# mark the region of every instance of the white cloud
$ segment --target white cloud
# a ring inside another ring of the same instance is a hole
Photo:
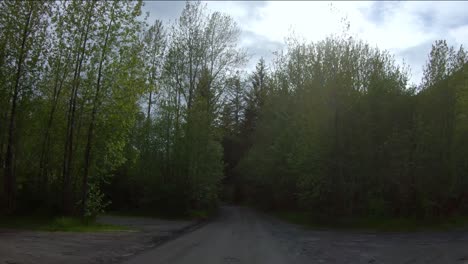
[[[340,34],[344,28],[343,17],[350,23],[350,34],[366,41],[372,45],[387,50],[396,55],[398,61],[404,60],[411,66],[413,75],[411,80],[416,83],[421,79],[422,65],[426,59],[431,47],[430,43],[438,39],[446,39],[452,46],[468,45],[468,2],[453,1],[429,2],[420,1],[408,2],[376,2],[362,1],[354,2],[342,1],[338,2],[280,1],[263,2],[249,1],[207,1],[207,5],[209,9],[229,14],[235,19],[244,33],[241,45],[250,48],[258,53],[262,47],[277,47],[276,43],[283,42],[293,28],[295,35],[300,36],[309,41],[318,41],[332,34]],[[258,55],[252,58],[257,59]]]
[[[467,44],[468,46],[468,24],[453,28],[449,30],[448,34],[451,38],[455,40],[456,43],[460,44],[464,44],[464,47],[465,49]]]

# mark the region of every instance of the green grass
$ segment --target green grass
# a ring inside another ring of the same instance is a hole
[[[166,214],[155,211],[145,210],[123,210],[125,211],[119,210],[121,211],[114,211],[106,212],[105,215],[113,216],[126,217],[130,217],[149,218],[153,218],[171,220],[185,220],[189,219],[189,216],[185,215],[170,214]]]
[[[191,210],[185,213],[177,214],[171,214],[148,210],[126,210],[124,211],[117,211],[107,212],[106,215],[116,216],[133,217],[154,218],[170,220],[206,220],[217,212],[214,210],[210,211],[206,210]]]
[[[211,218],[213,216],[217,214],[217,210],[213,209],[214,210],[202,210],[198,209],[200,210],[193,210],[189,211],[189,219],[194,220],[207,220]]]
[[[394,218],[372,217],[338,218],[339,219],[327,218],[319,218],[310,213],[291,211],[277,211],[272,213],[273,215],[283,220],[309,228],[318,229],[342,229],[355,230],[378,231],[387,231],[391,232],[396,231],[408,232],[427,231],[445,231],[457,229],[468,229],[468,216],[460,216],[444,218],[421,219],[413,218]]]
[[[49,231],[54,232],[58,231],[67,232],[99,232],[122,231],[127,231],[132,230],[127,227],[93,222],[85,223],[78,218],[64,217],[58,217],[54,218],[42,216],[28,216],[6,217],[0,216],[0,228],[19,229],[41,231]]]

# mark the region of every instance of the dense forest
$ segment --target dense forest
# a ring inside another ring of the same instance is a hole
[[[187,2],[179,18],[173,22],[151,21],[141,12],[143,1],[0,1],[0,212],[6,214],[42,211],[56,214],[92,217],[105,210],[149,210],[174,215],[182,215],[194,210],[213,210],[223,201],[250,204],[272,209],[291,209],[321,213],[330,216],[440,216],[468,213],[468,56],[462,47],[452,47],[443,40],[435,42],[424,66],[424,76],[419,85],[410,85],[408,67],[398,65],[392,55],[344,33],[311,43],[292,38],[287,40],[285,49],[277,52],[271,65],[261,59],[253,72],[246,71],[247,51],[239,47],[241,30],[232,18],[219,12],[210,12],[201,2]]]

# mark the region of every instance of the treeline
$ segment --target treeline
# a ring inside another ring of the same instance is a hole
[[[150,210],[169,215],[187,214],[191,210],[214,210],[218,205],[223,175],[223,151],[221,140],[223,133],[220,116],[223,106],[229,99],[229,85],[233,77],[246,60],[245,52],[238,47],[240,30],[232,18],[218,12],[210,13],[201,2],[187,2],[179,19],[173,24],[165,28],[159,21],[143,34],[145,55],[149,62],[145,66],[148,74],[147,89],[140,101],[144,112],[139,112],[125,151],[127,162],[116,171],[112,183],[107,186],[107,193],[113,202],[110,209],[121,210]]]
[[[219,13],[209,13],[200,2],[187,2],[184,10],[179,19],[167,29],[160,21],[148,24],[141,13],[142,1],[77,1],[0,1],[0,149],[1,179],[0,207],[4,213],[38,210],[69,215],[94,216],[113,200],[116,207],[157,206],[182,212],[192,208],[212,207],[216,205],[223,167],[221,146],[219,142],[220,133],[217,128],[219,106],[224,99],[224,84],[228,75],[244,61],[244,53],[236,47],[240,32],[231,18]]]
[[[407,68],[398,66],[389,54],[349,37],[334,37],[315,43],[303,43],[291,41],[286,52],[279,55],[257,98],[257,110],[256,128],[250,141],[253,145],[237,166],[236,172],[241,181],[242,191],[251,201],[268,208],[305,210],[316,215],[331,216],[444,216],[457,213],[468,213],[468,57],[462,47],[458,50],[448,46],[445,41],[435,41],[425,67],[423,80],[419,86],[409,86]]]
[[[42,212],[93,217],[106,207],[111,210],[146,210],[175,215],[187,214],[192,210],[209,210],[217,207],[221,198],[237,202],[248,202],[271,208],[290,208],[330,215],[441,215],[468,212],[468,117],[467,56],[463,49],[455,50],[442,41],[436,42],[429,56],[422,83],[418,86],[408,86],[408,69],[398,66],[390,55],[352,38],[335,36],[316,43],[287,42],[287,50],[278,53],[271,67],[261,59],[253,73],[246,73],[242,68],[247,59],[246,52],[238,47],[241,31],[231,17],[218,12],[209,12],[201,2],[187,2],[179,18],[168,25],[158,20],[151,24],[141,12],[142,1],[0,1],[0,213]]]
[[[144,89],[146,77],[142,68],[146,63],[140,55],[143,49],[139,37],[143,24],[137,20],[142,2],[64,1],[1,1],[0,6],[0,149],[0,157],[2,168],[2,179],[1,208],[8,213],[44,207],[66,214],[92,215],[101,209],[103,196],[99,186],[108,174],[125,161],[123,149],[128,139],[128,131],[133,125],[136,113],[139,109],[138,100]]]

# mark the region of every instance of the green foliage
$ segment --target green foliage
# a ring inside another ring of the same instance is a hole
[[[1,26],[8,39],[2,35],[0,43],[5,44],[3,58],[8,58],[0,68],[7,78],[2,78],[1,92],[16,90],[11,96],[1,97],[6,99],[0,110],[1,123],[10,125],[0,127],[0,156],[1,164],[8,156],[8,167],[2,175],[8,183],[4,190],[8,197],[19,201],[17,211],[25,210],[29,207],[40,207],[69,214],[76,214],[81,206],[77,201],[88,198],[87,186],[89,181],[101,183],[119,166],[125,162],[124,148],[137,111],[142,76],[138,71],[142,62],[137,55],[139,46],[136,40],[142,23],[136,20],[142,2],[118,1],[114,2],[78,1],[44,2],[28,1],[24,2],[4,1],[0,4],[1,14]],[[95,192],[88,195],[93,199],[91,207],[100,208],[96,203],[100,196]],[[13,43],[12,39],[24,39],[24,45]],[[24,21],[16,22],[19,15]],[[9,207],[15,204],[7,201]]]
[[[177,216],[190,215],[190,211],[211,211],[218,205],[219,195],[224,166],[219,123],[220,111],[223,107],[222,97],[227,94],[225,84],[229,77],[229,73],[243,62],[243,53],[236,47],[240,32],[232,18],[219,13],[209,13],[201,2],[187,2],[180,18],[169,29],[165,29],[158,21],[143,32],[142,43],[143,47],[142,56],[146,62],[143,71],[146,77],[144,94],[141,101],[145,107],[137,117],[126,147],[129,151],[128,155],[136,155],[121,166],[108,192],[113,199],[114,208],[124,207],[144,210],[151,208],[161,214]],[[128,194],[124,199],[120,198],[122,191]]]
[[[407,75],[405,69],[397,66],[391,56],[354,39],[334,37],[316,43],[304,44],[292,41],[287,52],[277,58],[276,70],[270,73],[270,92],[263,97],[264,102],[255,112],[258,117],[255,128],[249,133],[253,143],[247,154],[242,158],[237,169],[243,177],[243,183],[251,200],[268,208],[294,208],[308,212],[319,211],[323,214],[336,217],[351,216],[437,216],[465,212],[467,170],[462,170],[466,157],[464,150],[466,134],[462,124],[464,107],[466,84],[462,79],[466,77],[463,66],[468,61],[462,49],[456,53],[443,42],[436,42],[425,72],[425,80],[419,91],[407,85]],[[245,124],[251,122],[246,109]]]
[[[398,66],[390,54],[347,36],[336,36],[314,43],[302,43],[293,39],[287,40],[287,51],[278,54],[271,68],[262,58],[249,76],[240,70],[246,59],[245,51],[239,48],[240,29],[231,17],[218,12],[209,12],[202,2],[186,2],[180,18],[168,26],[157,20],[152,24],[140,20],[142,1],[72,1],[50,2],[30,1],[0,1],[0,154],[1,174],[0,211],[19,212],[35,209],[92,219],[108,205],[113,210],[157,211],[157,214],[187,216],[194,212],[210,212],[216,209],[224,186],[230,193],[224,196],[235,202],[250,202],[270,208],[288,208],[338,217],[363,216],[441,216],[468,212],[468,119],[467,55],[463,48],[456,50],[443,41],[435,42],[425,67],[421,85],[409,87],[407,66]]]
[[[94,183],[90,183],[88,189],[88,196],[84,216],[87,221],[92,220],[94,220],[98,214],[104,213],[104,209],[112,202],[108,201],[105,201],[104,195],[100,190],[99,186],[98,185]]]

